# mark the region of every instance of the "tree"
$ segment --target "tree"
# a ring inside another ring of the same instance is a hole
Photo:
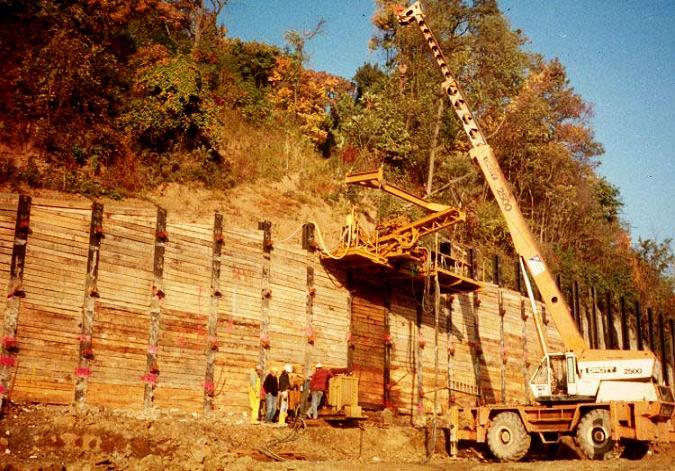
[[[188,7],[190,21],[189,26],[190,34],[193,40],[192,47],[193,53],[198,54],[200,50],[203,46],[204,38],[208,36],[213,42],[213,39],[224,36],[225,31],[224,27],[218,25],[218,17],[230,0],[191,0]]]
[[[293,102],[293,112],[297,118],[297,109],[298,91],[301,80],[301,75],[304,65],[308,59],[308,57],[305,52],[305,48],[306,42],[311,40],[321,33],[325,25],[325,19],[321,18],[312,30],[305,30],[301,32],[294,30],[290,30],[284,33],[284,38],[289,45],[292,51],[291,57],[293,58],[294,71]]]
[[[277,68],[270,78],[273,85],[271,101],[278,109],[293,116],[296,123],[305,135],[309,137],[315,145],[319,146],[323,144],[329,136],[331,112],[335,104],[351,87],[346,80],[328,73],[302,70],[299,80],[296,71],[296,63],[294,58],[285,55],[277,58]]]
[[[365,64],[358,68],[353,78],[353,81],[356,86],[356,93],[355,100],[358,102],[365,93],[381,93],[386,85],[388,78],[385,72],[380,69],[378,64],[365,63]]]

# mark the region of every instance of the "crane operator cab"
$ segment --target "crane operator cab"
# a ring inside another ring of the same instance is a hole
[[[664,394],[663,389],[652,376],[655,369],[654,360],[632,360],[578,361],[574,352],[546,354],[530,380],[530,389],[536,401],[542,403],[581,402],[604,402],[612,400],[640,400],[655,401],[659,400],[672,401],[672,394]]]
[[[595,396],[581,396],[578,394],[579,390],[579,377],[577,372],[575,355],[572,353],[552,353],[544,356],[540,364],[530,380],[530,388],[532,393],[537,401],[543,403],[550,403],[590,401],[595,401]]]

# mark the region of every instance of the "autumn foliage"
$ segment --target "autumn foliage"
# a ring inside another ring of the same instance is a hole
[[[218,18],[227,12],[227,0],[192,1],[184,0],[0,0],[0,55],[3,59],[0,90],[0,180],[16,188],[28,186],[119,197],[172,181],[221,188],[308,169],[308,162],[322,162],[323,170],[307,176],[307,186],[331,202],[343,198],[336,191],[345,172],[385,165],[387,177],[417,193],[430,193],[436,201],[466,208],[471,221],[458,229],[455,238],[486,251],[512,255],[509,233],[482,177],[467,156],[469,145],[453,111],[446,106],[440,92],[441,76],[418,30],[396,24],[395,11],[402,1],[378,0],[373,22],[379,31],[370,44],[387,58],[383,64],[364,64],[351,80],[307,68],[306,43],[322,32],[323,20],[308,32],[287,31],[287,48],[230,38]],[[523,31],[513,31],[495,1],[431,0],[424,2],[428,22],[441,42],[451,68],[457,76],[533,230],[547,253],[547,261],[568,281],[574,278],[650,302],[658,308],[673,309],[673,256],[668,241],[641,240],[634,244],[621,217],[621,196],[618,189],[596,172],[604,148],[595,138],[592,125],[593,109],[570,85],[563,64],[526,51]],[[391,199],[381,198],[378,216],[387,217],[411,211]]]

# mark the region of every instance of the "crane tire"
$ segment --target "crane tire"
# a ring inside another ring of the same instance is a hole
[[[518,461],[524,457],[529,450],[531,443],[531,437],[527,432],[519,415],[514,412],[501,412],[492,419],[490,427],[487,433],[487,444],[492,454],[500,461]]]
[[[590,459],[601,460],[613,449],[614,443],[611,437],[611,423],[609,410],[603,409],[592,409],[583,416],[579,422],[576,432],[576,443],[586,456]]]

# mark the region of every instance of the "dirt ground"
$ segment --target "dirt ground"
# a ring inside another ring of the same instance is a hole
[[[388,470],[396,469],[511,470],[532,470],[544,467],[549,471],[588,469],[593,470],[648,470],[673,469],[675,447],[657,447],[639,462],[616,458],[600,462],[580,461],[571,457],[572,453],[561,448],[550,458],[544,450],[537,450],[522,463],[502,464],[490,462],[486,449],[461,446],[459,458],[452,459],[445,453],[443,435],[439,436],[437,451],[427,462],[424,431],[401,425],[385,425],[375,416],[361,427],[334,427],[323,423],[306,427],[295,434],[288,428],[265,425],[231,425],[217,417],[206,419],[197,415],[170,411],[150,415],[137,411],[108,411],[90,408],[80,412],[71,407],[36,405],[9,405],[0,421],[0,464],[3,469],[132,469],[163,470],[167,469],[298,470],[355,469]],[[271,440],[286,438],[292,440],[267,448],[285,461],[274,461],[259,449]]]

